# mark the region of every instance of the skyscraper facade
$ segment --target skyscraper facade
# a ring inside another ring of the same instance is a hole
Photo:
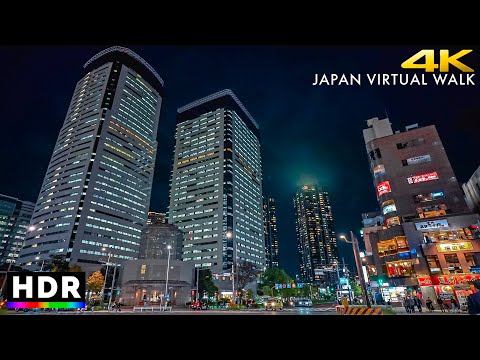
[[[171,259],[177,260],[181,260],[182,251],[183,233],[176,225],[166,223],[165,213],[148,212],[147,223],[142,232],[139,257],[141,259],[168,259],[168,251],[167,246],[171,247],[170,253]]]
[[[265,244],[265,250],[266,266],[267,268],[278,267],[279,265],[278,244],[278,240],[277,221],[276,214],[275,199],[271,197],[267,197],[263,199],[264,230]]]
[[[42,260],[48,260],[50,255],[65,255],[67,260],[84,268],[98,268],[107,258],[105,253],[112,253],[112,262],[138,258],[141,232],[146,220],[149,207],[157,144],[156,139],[164,82],[152,67],[133,51],[122,47],[111,47],[96,54],[84,66],[84,74],[77,84],[63,125],[61,129],[41,188],[32,219],[35,230],[29,233],[19,259],[21,265],[29,269],[38,268]]]
[[[31,202],[18,200],[19,199],[0,194],[0,265],[7,263],[11,263],[15,264],[23,245],[32,215],[35,204]]]
[[[309,185],[305,185],[297,191],[294,201],[296,220],[296,229],[298,245],[300,269],[302,281],[320,284],[324,284],[334,278],[329,271],[334,265],[338,263],[338,251],[329,196],[327,191],[316,186]]]
[[[170,193],[169,222],[178,226],[184,232],[183,253],[183,260],[194,262],[195,267],[210,267],[213,272],[223,272],[231,269],[233,260],[251,262],[262,269],[265,265],[265,254],[262,207],[262,173],[259,134],[259,127],[251,115],[231,90],[223,90],[178,109],[176,132],[176,141]]]

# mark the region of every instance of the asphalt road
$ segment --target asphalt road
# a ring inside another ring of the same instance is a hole
[[[288,309],[273,311],[270,310],[266,311],[262,309],[260,310],[237,310],[233,311],[219,310],[201,310],[181,309],[177,309],[170,311],[141,311],[123,310],[119,312],[97,311],[93,312],[87,311],[82,312],[68,311],[54,312],[56,311],[44,312],[35,312],[31,311],[25,312],[19,312],[9,311],[8,314],[20,316],[45,315],[77,315],[81,316],[104,315],[185,315],[257,315],[272,316],[295,315],[335,315],[335,308],[294,308],[292,309]]]

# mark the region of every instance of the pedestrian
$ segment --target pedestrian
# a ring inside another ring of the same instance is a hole
[[[431,299],[430,298],[429,296],[426,301],[426,306],[429,311],[430,312],[434,311],[433,303]]]
[[[404,306],[407,313],[410,313],[410,306],[408,297],[405,297],[403,303]]]
[[[460,309],[459,303],[458,302],[452,294],[450,301],[451,301],[453,311],[458,312]]]
[[[419,312],[421,313],[422,311],[422,302],[420,298],[419,297],[415,297],[414,300],[415,300],[415,304],[417,307]]]
[[[438,304],[441,311],[441,312],[445,312],[444,304],[443,301],[440,296],[437,299],[437,304]]]
[[[468,313],[471,315],[480,315],[480,279],[478,279],[473,282],[474,290],[475,292],[467,297]]]
[[[408,299],[410,311],[410,313],[415,313],[415,301],[413,297],[411,296],[409,296]]]

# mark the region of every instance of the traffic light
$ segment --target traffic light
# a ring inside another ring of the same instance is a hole
[[[383,278],[378,278],[377,282],[381,288],[382,285],[383,287],[384,279]]]

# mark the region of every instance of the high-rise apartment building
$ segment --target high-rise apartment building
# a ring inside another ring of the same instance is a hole
[[[463,190],[465,194],[465,199],[469,208],[473,211],[480,212],[480,165],[471,177],[467,182],[462,185]]]
[[[302,281],[323,284],[330,282],[334,278],[329,271],[333,266],[338,263],[338,252],[331,208],[328,192],[320,187],[309,185],[305,185],[297,191],[294,201],[296,220],[296,227],[299,255],[300,269]]]
[[[29,230],[29,226],[35,204],[31,202],[18,200],[19,199],[0,194],[0,265],[7,263],[11,263],[15,264],[23,245],[26,234]]]
[[[279,267],[278,241],[278,237],[277,222],[276,212],[275,199],[271,197],[264,197],[263,200],[264,229],[265,245],[266,268]]]
[[[129,49],[115,46],[104,50],[92,57],[84,66],[84,74],[77,84],[63,125],[60,131],[35,208],[31,224],[36,227],[27,237],[18,262],[27,269],[35,269],[51,255],[64,255],[72,263],[77,263],[84,269],[97,269],[107,258],[106,253],[112,253],[112,263],[138,257],[142,229],[146,221],[149,207],[157,146],[156,140],[164,82],[152,67],[138,55]]]
[[[184,232],[183,253],[183,261],[193,261],[195,267],[210,267],[214,273],[229,271],[234,260],[250,262],[263,269],[265,265],[265,252],[262,207],[262,173],[259,134],[259,127],[251,115],[231,90],[223,90],[194,102],[178,109],[174,161],[170,190],[169,223],[176,225]]]
[[[363,131],[373,182],[384,223],[370,232],[366,244],[367,252],[371,252],[371,256],[365,260],[372,288],[381,288],[385,300],[400,302],[407,293],[415,295],[421,292],[424,297],[442,297],[448,301],[453,294],[461,303],[465,303],[468,292],[472,290],[467,283],[472,279],[480,275],[473,275],[480,267],[480,234],[478,230],[479,215],[470,212],[465,202],[463,195],[435,126],[420,127],[416,124],[407,126],[404,132],[393,132],[389,119],[368,119],[368,128]]]
[[[170,258],[176,260],[181,260],[182,251],[183,233],[176,225],[166,223],[165,213],[148,212],[147,223],[142,232],[139,257],[141,259],[168,259],[168,246],[170,246]]]

